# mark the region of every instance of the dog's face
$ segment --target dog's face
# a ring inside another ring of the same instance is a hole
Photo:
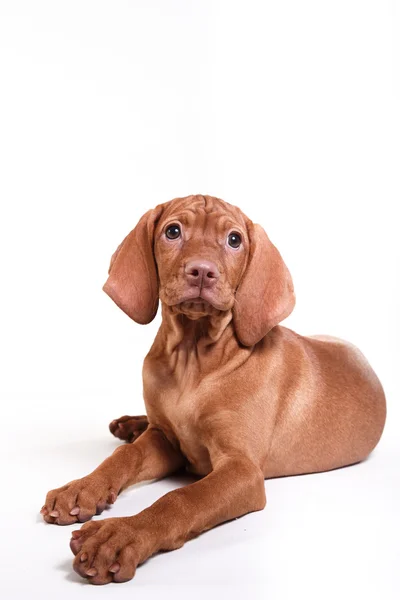
[[[174,313],[182,313],[191,319],[199,319],[217,311],[232,311],[235,330],[240,342],[245,345],[257,343],[269,330],[291,312],[295,302],[291,277],[279,253],[260,226],[254,224],[237,208],[219,199],[208,196],[190,196],[186,198],[179,198],[158,206],[144,215],[136,227],[124,240],[112,257],[108,279],[103,289],[131,318],[140,323],[149,323],[156,315],[159,298]]]
[[[154,237],[154,250],[159,280],[159,298],[167,305],[173,307],[175,312],[181,312],[194,319],[207,315],[215,309],[225,311],[233,308],[237,288],[245,268],[249,253],[249,240],[247,232],[246,219],[240,210],[216,198],[197,196],[189,203],[187,199],[177,199],[166,205],[156,226]]]

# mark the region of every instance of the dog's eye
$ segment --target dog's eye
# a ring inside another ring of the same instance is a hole
[[[239,233],[233,232],[234,233],[230,233],[228,237],[228,242],[229,246],[235,249],[239,248],[239,247],[241,244],[241,237]]]
[[[168,239],[174,240],[179,238],[181,234],[181,230],[178,224],[172,224],[167,227],[165,231],[165,234]]]

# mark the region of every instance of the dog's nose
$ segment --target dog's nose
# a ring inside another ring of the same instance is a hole
[[[196,259],[188,262],[185,267],[185,273],[187,281],[190,285],[202,287],[210,287],[215,284],[220,274],[215,263],[207,260]]]

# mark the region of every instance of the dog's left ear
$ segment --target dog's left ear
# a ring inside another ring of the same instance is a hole
[[[161,215],[162,204],[154,209],[149,211],[142,216],[137,225],[126,237],[112,256],[109,269],[109,277],[102,288],[118,306],[131,318],[138,323],[147,324],[153,320],[157,312],[159,298],[158,293],[158,279],[153,247],[154,243],[154,232],[156,224]]]
[[[259,341],[276,325],[291,313],[295,304],[295,296],[291,276],[278,250],[271,242],[262,227],[250,222],[248,227],[250,242],[250,252],[249,261],[236,294],[233,316],[236,333],[241,343],[246,346],[254,345]]]

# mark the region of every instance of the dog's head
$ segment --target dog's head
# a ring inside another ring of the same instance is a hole
[[[243,345],[249,346],[258,342],[273,327],[290,314],[293,309],[295,301],[291,277],[279,253],[260,226],[254,224],[237,208],[219,199],[208,196],[191,196],[172,200],[147,212],[119,246],[111,259],[108,279],[103,289],[125,313],[138,323],[148,323],[155,317],[159,300],[191,319],[204,317],[212,312],[232,310],[236,334]]]

